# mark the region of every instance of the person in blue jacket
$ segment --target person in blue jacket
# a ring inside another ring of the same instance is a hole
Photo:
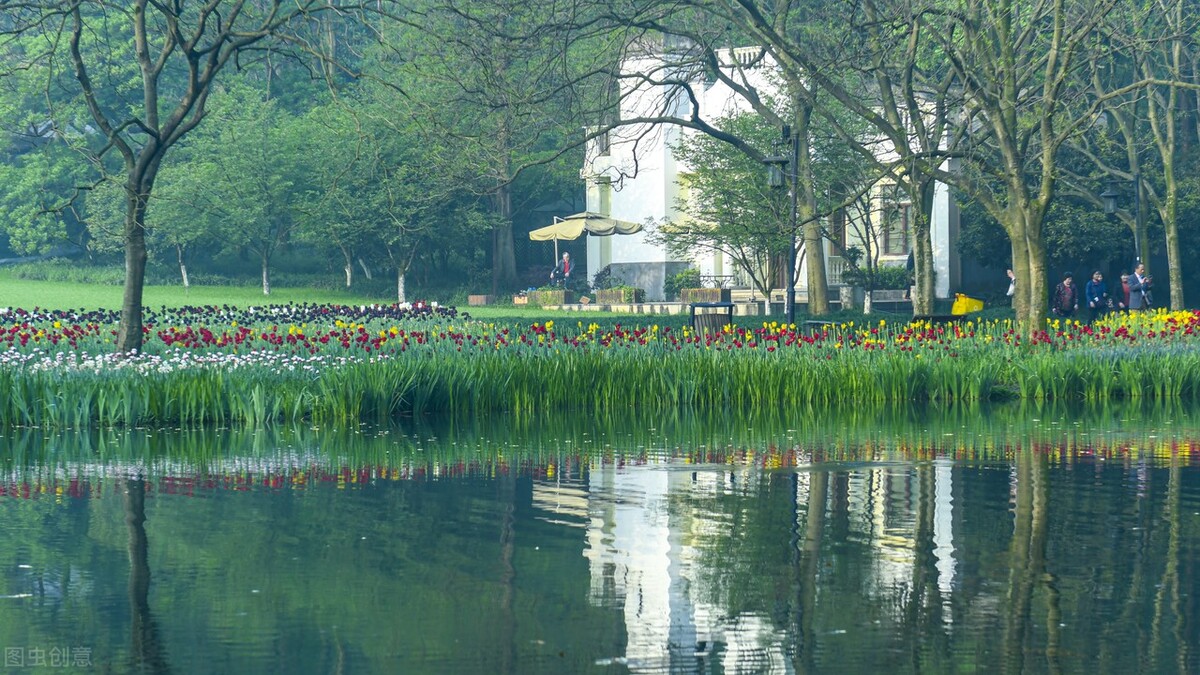
[[[1111,308],[1111,299],[1108,295],[1106,284],[1100,271],[1095,271],[1085,286],[1084,297],[1090,312],[1089,324],[1102,317]]]

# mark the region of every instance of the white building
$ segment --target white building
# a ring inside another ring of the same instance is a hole
[[[619,127],[589,144],[581,176],[586,182],[587,210],[623,220],[647,223],[678,222],[683,218],[676,205],[681,193],[680,178],[690,171],[672,152],[679,142],[697,131],[669,124],[631,123]],[[734,287],[748,287],[748,281],[723,254],[696,250],[686,259],[673,258],[665,247],[651,242],[655,227],[649,227],[641,233],[627,236],[589,238],[587,264],[589,277],[610,264],[616,275],[646,289],[648,300],[663,300],[663,279],[687,267],[697,267],[705,279],[731,282]],[[621,120],[696,116],[710,123],[736,112],[752,112],[750,104],[721,78],[705,79],[699,76],[691,82],[695,105],[681,86],[652,84],[639,79],[623,79],[620,112]],[[880,184],[870,202],[877,205],[866,216],[840,213],[828,227],[837,241],[824,240],[828,283],[839,286],[845,262],[841,255],[844,246],[864,248],[853,219],[870,217],[880,264],[904,265],[911,248],[909,204],[884,199],[891,186]],[[932,226],[936,297],[947,298],[960,282],[960,261],[953,245],[958,236],[958,211],[946,185],[936,185]],[[718,53],[726,70],[756,90],[769,93],[780,90],[773,82],[774,62],[762,58],[759,48],[738,48]],[[661,53],[646,53],[626,60],[623,72],[665,74],[671,66]],[[806,291],[807,275],[801,258],[797,290]]]

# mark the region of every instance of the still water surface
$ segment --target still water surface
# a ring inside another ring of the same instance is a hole
[[[1200,418],[1185,410],[988,408],[941,411],[820,411],[803,424],[778,420],[669,419],[535,422],[499,420],[335,432],[318,429],[195,432],[115,431],[69,436],[17,429],[0,435],[0,647],[11,672],[344,673],[701,673],[1200,672],[1200,602],[1195,593],[1200,536]]]

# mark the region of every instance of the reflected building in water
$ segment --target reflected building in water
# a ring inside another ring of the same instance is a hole
[[[807,637],[784,617],[740,611],[721,600],[729,594],[713,585],[712,550],[738,525],[726,513],[707,507],[726,498],[744,509],[755,508],[755,500],[742,498],[762,492],[762,481],[772,480],[770,472],[754,465],[734,466],[727,472],[695,471],[687,464],[623,467],[600,463],[588,471],[586,549],[590,572],[589,602],[622,611],[627,640],[624,654],[614,655],[633,672],[665,672],[796,673],[798,653]],[[942,623],[951,623],[950,601],[956,578],[952,460],[938,460],[925,468],[878,466],[850,472],[840,484],[832,485],[816,518],[843,521],[845,529],[827,528],[814,555],[837,557],[827,542],[836,537],[873,548],[873,567],[858,581],[867,600],[886,607],[912,595],[918,565],[932,568]],[[793,487],[794,522],[773,529],[781,537],[792,537],[791,547],[802,548],[812,481],[828,479],[820,472],[799,472],[774,478]],[[816,628],[816,635],[834,638],[847,630],[825,625]],[[815,574],[831,574],[833,562],[826,559],[812,568]],[[803,604],[796,597],[779,597],[779,604]],[[823,585],[825,581],[799,579],[798,584]],[[932,554],[923,561],[917,551],[923,546]],[[801,569],[798,550],[793,563]]]

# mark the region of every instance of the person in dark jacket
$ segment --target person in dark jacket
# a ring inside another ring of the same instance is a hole
[[[1111,299],[1108,295],[1107,288],[1100,271],[1095,271],[1085,286],[1084,295],[1090,314],[1089,323],[1093,322],[1102,317],[1109,310],[1111,303]]]
[[[563,251],[562,258],[551,273],[550,278],[552,284],[556,283],[563,286],[569,285],[571,277],[575,270],[574,262],[570,258],[569,253]]]
[[[1051,306],[1051,310],[1055,315],[1066,318],[1072,317],[1078,308],[1079,300],[1078,288],[1074,285],[1072,273],[1066,272],[1062,281],[1056,286]]]
[[[1134,272],[1129,278],[1130,297],[1128,306],[1130,310],[1148,310],[1153,307],[1152,288],[1152,278],[1146,273],[1144,264],[1139,262],[1135,267]]]

